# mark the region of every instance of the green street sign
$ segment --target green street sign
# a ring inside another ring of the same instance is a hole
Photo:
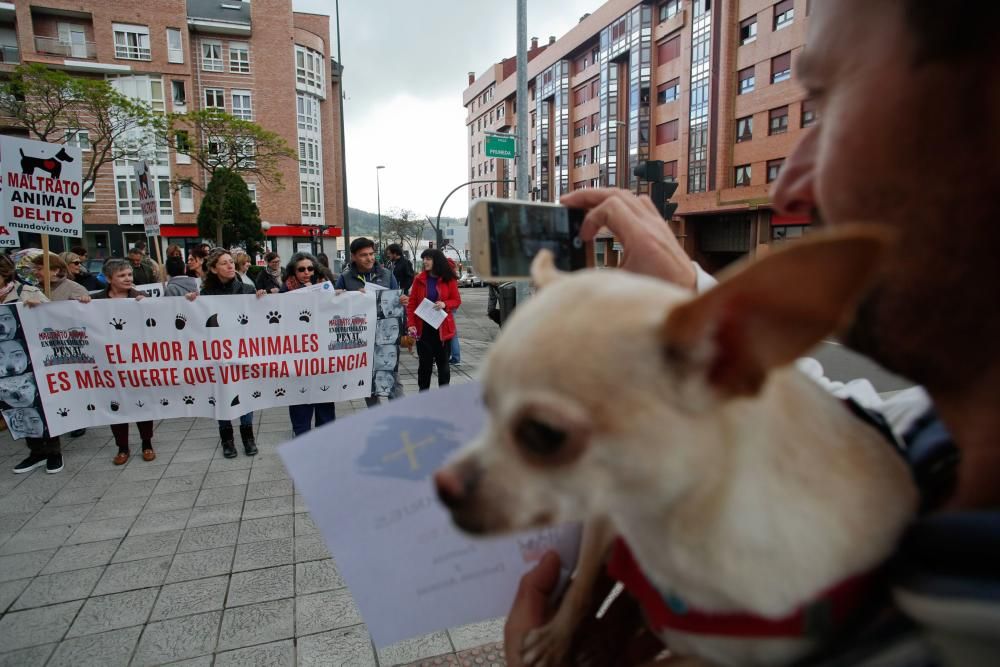
[[[514,136],[506,135],[497,135],[487,135],[485,141],[485,155],[489,158],[514,159],[516,152],[516,144]]]

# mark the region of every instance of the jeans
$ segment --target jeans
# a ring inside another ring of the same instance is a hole
[[[242,415],[239,419],[241,426],[247,426],[253,424],[253,412]],[[231,426],[230,420],[218,420],[219,427]]]
[[[457,334],[450,340],[450,363],[457,364],[461,363],[461,355],[458,335]]]
[[[61,443],[60,439],[57,435],[56,437],[40,438],[36,438],[30,437],[26,438],[26,443],[32,456],[43,457],[55,456],[61,454]]]
[[[123,451],[128,450],[129,444],[129,426],[126,422],[125,424],[114,424],[110,426],[118,449]],[[153,434],[153,421],[143,421],[141,422],[136,422],[140,437],[143,442],[151,441]]]
[[[432,371],[432,367],[436,364],[438,375],[438,386],[444,386],[450,384],[450,375],[449,360],[450,346],[440,340],[439,331],[428,325],[423,327],[421,337],[417,342],[417,349],[419,361],[418,368],[418,386],[421,391],[429,389]]]
[[[294,435],[298,436],[311,430],[314,415],[315,417],[315,427],[319,427],[336,419],[335,402],[325,402],[325,403],[294,405],[289,406],[289,415]]]

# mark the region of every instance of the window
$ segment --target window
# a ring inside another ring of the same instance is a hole
[[[185,130],[179,130],[175,132],[175,159],[178,164],[191,164],[190,152],[191,148],[189,133]]]
[[[784,158],[780,158],[782,159],[768,160],[766,164],[767,172],[767,184],[777,180],[784,162]]]
[[[247,90],[232,90],[232,115],[237,118],[249,121],[253,120],[253,116],[251,102],[251,92]]]
[[[784,53],[771,59],[771,82],[776,83],[787,80],[791,78],[791,52]]]
[[[735,187],[746,187],[751,185],[751,164],[736,166],[735,169]]]
[[[169,63],[184,63],[184,56],[182,36],[181,30],[176,28],[166,28],[167,46],[167,58]]]
[[[299,94],[297,97],[297,107],[298,129],[313,132],[319,132],[319,101],[316,97],[306,94]]]
[[[792,23],[794,19],[794,5],[793,0],[783,0],[774,5],[774,16],[773,29],[778,30]]]
[[[801,127],[804,128],[809,127],[815,123],[817,119],[817,106],[814,100],[804,100],[801,104]]]
[[[663,41],[657,44],[657,64],[661,65],[674,59],[680,57],[680,37],[679,35]]]
[[[73,146],[79,148],[82,152],[87,152],[91,151],[91,144],[89,138],[89,133],[87,130],[77,129],[67,129],[65,132],[65,144],[68,146]]]
[[[193,193],[193,189],[190,183],[180,185],[179,192],[180,213],[194,213]]]
[[[222,42],[214,40],[205,40],[201,42],[202,52],[202,70],[219,72],[224,71],[222,56]]]
[[[590,148],[590,164],[596,164],[599,162],[600,152],[600,145],[595,145]]]
[[[660,85],[657,89],[657,104],[662,104],[674,101],[678,98],[679,86],[679,79],[677,78]]]
[[[574,123],[574,137],[579,137],[587,134],[588,130],[588,119],[583,119],[585,120],[578,121]]]
[[[84,58],[93,57],[93,52],[89,53],[88,44],[86,40],[86,32],[84,26],[72,23],[59,22],[57,26],[59,47],[57,53],[74,58]],[[93,45],[89,45],[92,49]]]
[[[753,91],[755,87],[755,71],[753,65],[738,72],[739,84],[739,90],[738,94],[742,95]]]
[[[810,232],[810,225],[780,225],[778,226],[772,226],[772,239],[776,241],[785,241],[791,239],[800,238]]]
[[[678,121],[676,119],[656,126],[656,144],[659,145],[671,142],[676,141],[678,137]]]
[[[204,90],[205,100],[205,108],[210,109],[212,108],[224,111],[225,110],[224,89],[214,88],[207,88]]]
[[[257,193],[257,185],[254,183],[246,183],[249,193],[251,201],[256,205],[258,204]]]
[[[244,42],[229,42],[229,67],[231,72],[238,73],[250,73],[249,50],[249,45]]]
[[[752,140],[752,136],[753,116],[747,116],[737,119],[736,130],[736,143],[738,143]]]
[[[171,85],[173,106],[185,106],[187,102],[186,97],[186,88],[184,80],[172,80]]]
[[[589,100],[588,92],[589,94],[589,87],[585,85],[574,90],[574,105],[577,106],[583,104]]]
[[[769,111],[769,135],[781,134],[787,132],[788,126],[788,106],[783,106]]]
[[[121,24],[113,24],[115,51],[115,57],[121,59],[144,60],[151,60],[149,33],[148,27],[144,26]]]
[[[677,14],[680,8],[680,0],[668,0],[668,1],[660,5],[658,9],[658,21],[663,22]]]
[[[93,181],[87,180],[83,184],[83,188],[85,191],[88,187],[92,188],[81,198],[83,202],[96,202],[96,187],[92,187]]]
[[[664,179],[670,181],[676,181],[677,177],[677,169],[678,163],[675,159],[674,161],[669,161],[664,163]]]
[[[295,45],[296,69],[296,86],[321,96],[325,96],[323,57],[320,53],[302,46]]]
[[[574,154],[574,167],[581,167],[587,165],[587,153],[584,149],[584,151],[579,151]]]
[[[756,15],[745,20],[740,23],[740,44],[743,45],[751,43],[756,40],[757,32],[757,22]]]

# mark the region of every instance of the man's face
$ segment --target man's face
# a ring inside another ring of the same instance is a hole
[[[817,209],[824,223],[866,222],[889,225],[899,231],[899,241],[886,262],[884,278],[861,308],[847,342],[892,369],[933,387],[968,381],[975,367],[959,368],[946,350],[956,344],[986,350],[999,333],[997,325],[983,327],[983,307],[994,309],[1000,290],[992,253],[1000,240],[990,207],[998,174],[994,146],[983,138],[996,135],[987,100],[996,86],[996,73],[958,61],[916,62],[916,37],[905,20],[902,0],[872,3],[865,0],[824,0],[814,3],[806,49],[796,67],[801,82],[817,102],[821,119],[787,160],[772,194],[779,209],[793,214]],[[978,289],[976,304],[957,298]]]
[[[363,248],[352,254],[352,260],[358,269],[365,272],[369,271],[374,267],[375,261],[375,253],[374,248],[368,247],[367,248]]]
[[[134,267],[138,267],[141,264],[142,256],[141,252],[130,252],[128,256],[131,263]]]

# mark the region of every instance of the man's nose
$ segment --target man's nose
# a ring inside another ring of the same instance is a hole
[[[771,188],[771,198],[778,212],[787,215],[808,215],[816,208],[815,181],[815,162],[818,133],[816,128],[808,129],[795,149],[786,161],[777,180]]]

